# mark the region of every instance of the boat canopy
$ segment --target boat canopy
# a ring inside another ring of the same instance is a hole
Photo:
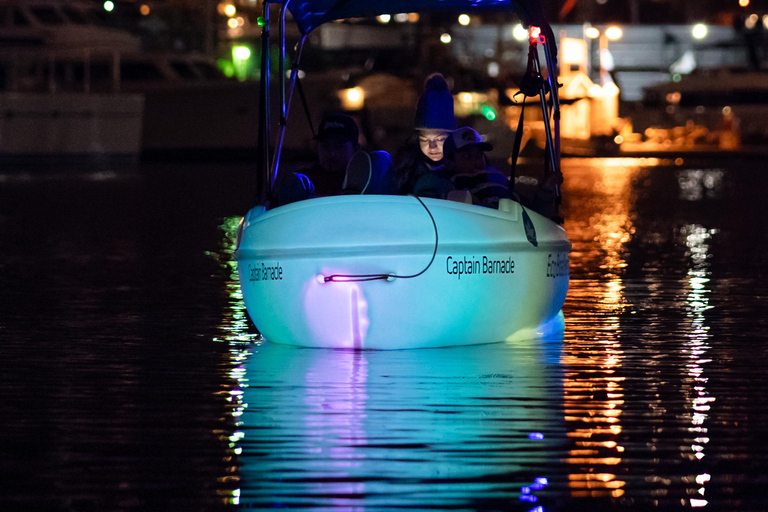
[[[515,12],[526,26],[532,25],[544,28],[549,26],[543,13],[540,0],[286,0],[290,11],[298,27],[303,34],[307,34],[324,23],[339,19],[362,17],[370,17],[385,14],[416,12],[449,12],[453,11],[466,12],[494,10]]]

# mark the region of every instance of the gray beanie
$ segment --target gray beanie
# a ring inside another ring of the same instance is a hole
[[[425,91],[421,96],[418,101],[414,124],[415,129],[439,129],[451,131],[456,129],[456,121],[454,115],[454,102],[453,97],[449,90],[448,85],[442,74],[438,73],[434,73],[428,77],[425,83]]]

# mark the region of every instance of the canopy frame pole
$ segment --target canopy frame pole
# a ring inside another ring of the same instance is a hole
[[[551,43],[546,36],[542,36],[544,43],[545,56],[548,70],[547,76],[550,92],[550,98],[552,106],[552,115],[554,131],[554,142],[552,154],[553,164],[555,173],[561,173],[560,162],[560,115],[559,92],[559,87],[557,66],[555,65],[551,49]],[[560,185],[555,183],[556,196],[559,204],[560,196]]]
[[[269,150],[270,142],[270,89],[269,79],[270,61],[269,57],[270,47],[269,24],[269,8],[270,0],[263,0],[263,15],[261,61],[260,92],[259,119],[258,146],[257,152],[258,156],[257,188],[259,196],[259,204],[266,206],[272,200],[272,186],[270,182],[270,154]]]
[[[286,0],[281,7],[279,30],[280,44],[279,78],[281,99],[279,126],[279,131],[274,150],[270,175],[270,194],[274,194],[274,188],[277,181],[279,166],[279,162],[285,133],[287,125],[287,119],[293,94],[298,72],[298,64],[306,37],[304,34],[296,47],[294,63],[291,69],[291,80],[288,95],[286,98],[285,77],[285,61],[286,53],[285,46],[286,42],[285,31],[285,22],[290,0]]]
[[[545,170],[545,177],[557,172],[557,163],[554,158],[555,148],[550,121],[551,111],[546,98],[547,94],[547,86],[544,82],[540,80],[540,87],[539,94],[544,124],[544,129],[547,151],[549,155],[549,164]],[[534,47],[534,69],[538,76],[541,77],[541,68],[540,59],[536,47],[537,41],[533,39],[531,43]]]

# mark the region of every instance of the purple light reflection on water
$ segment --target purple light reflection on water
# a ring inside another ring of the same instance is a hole
[[[303,399],[307,407],[304,422],[314,441],[306,451],[312,454],[323,453],[330,466],[321,470],[324,478],[332,477],[328,481],[314,484],[317,493],[330,496],[332,505],[347,510],[358,510],[356,496],[365,496],[365,482],[344,481],[353,477],[356,469],[362,466],[366,457],[364,451],[357,448],[367,443],[367,435],[364,425],[368,397],[366,390],[368,374],[367,361],[363,352],[355,351],[336,351],[330,365],[327,358],[316,358],[306,371],[304,376],[308,392]]]

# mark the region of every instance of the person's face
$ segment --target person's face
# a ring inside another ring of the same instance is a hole
[[[454,157],[456,165],[456,169],[458,173],[473,173],[478,170],[486,170],[486,163],[483,150],[482,152],[477,145],[473,145],[460,151],[455,152]]]
[[[320,166],[327,172],[345,172],[348,163],[354,154],[355,148],[352,142],[338,138],[331,138],[326,140],[318,141],[317,149]]]
[[[443,156],[443,144],[451,132],[445,130],[431,129],[420,130],[419,137],[419,145],[422,152],[425,155],[431,160],[435,162],[442,160]]]

